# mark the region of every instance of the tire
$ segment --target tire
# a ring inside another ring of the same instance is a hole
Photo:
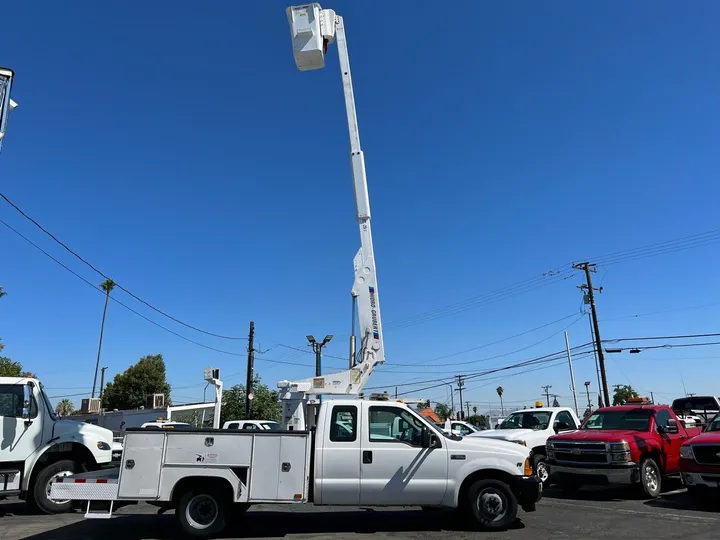
[[[217,493],[211,490],[189,491],[182,495],[175,512],[184,533],[189,536],[201,538],[208,538],[220,533],[225,527],[225,500],[219,497]]]
[[[43,513],[48,514],[60,514],[70,512],[73,508],[74,502],[70,500],[66,501],[56,502],[52,501],[49,497],[50,487],[51,482],[56,478],[62,476],[66,476],[80,472],[82,468],[81,464],[70,460],[61,460],[49,464],[38,472],[31,488],[30,498],[28,502],[34,507]]]
[[[516,520],[518,509],[517,499],[508,485],[500,480],[490,479],[483,479],[476,482],[470,487],[466,503],[470,514],[481,528],[488,530],[505,530]]]
[[[660,495],[662,487],[662,477],[661,472],[656,462],[651,458],[647,458],[642,461],[640,467],[640,475],[641,483],[644,493],[649,497],[654,499]]]
[[[539,454],[534,457],[534,470],[536,471],[536,475],[539,477],[543,485],[548,485],[549,473],[547,467],[546,460],[546,456]]]

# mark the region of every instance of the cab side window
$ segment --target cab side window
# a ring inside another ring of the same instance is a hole
[[[566,411],[562,411],[557,415],[556,422],[561,423],[561,422],[567,424],[569,427],[569,429],[576,430],[578,427],[576,423],[570,413]]]
[[[668,426],[668,421],[671,417],[669,412],[664,409],[660,409],[656,414],[655,418],[656,426],[664,428]]]
[[[20,385],[0,385],[0,417],[13,418],[22,418],[23,414],[24,402],[25,396],[24,387]],[[38,414],[38,406],[33,396],[30,396],[30,407],[28,412],[31,419],[36,418]]]
[[[451,429],[457,431],[463,436],[465,436],[472,432],[472,430],[463,424],[457,423],[453,424]]]
[[[357,407],[353,405],[337,405],[332,408],[330,431],[329,438],[331,442],[354,442],[357,438]]]
[[[369,440],[372,442],[404,443],[413,446],[421,446],[422,442],[422,423],[405,410],[400,408],[384,406],[369,407]]]
[[[245,430],[258,430],[260,429],[256,424],[252,423],[245,423],[242,429]]]

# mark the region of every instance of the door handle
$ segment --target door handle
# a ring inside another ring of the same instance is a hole
[[[363,451],[362,457],[363,459],[363,464],[371,464],[373,460],[372,455],[372,451]]]

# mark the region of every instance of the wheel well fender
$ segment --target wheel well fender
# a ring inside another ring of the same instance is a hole
[[[653,449],[648,449],[641,454],[640,461],[641,465],[643,461],[648,458],[653,459],[659,468],[662,474],[665,468],[665,463],[663,459],[663,456],[659,450],[655,448],[651,448]]]
[[[214,494],[218,493],[220,498],[230,502],[233,498],[233,488],[231,484],[227,479],[219,477],[196,477],[185,477],[180,480],[173,486],[171,494],[171,503],[173,507],[176,507],[181,497],[189,491],[203,491]]]
[[[470,488],[476,481],[486,479],[492,479],[501,481],[507,484],[512,489],[514,477],[507,472],[496,469],[481,469],[470,474],[464,479],[458,491],[458,499],[457,503],[459,507],[463,505],[467,499]]]
[[[80,464],[84,470],[93,470],[97,468],[97,463],[92,453],[87,447],[82,444],[74,442],[64,442],[51,445],[47,447],[33,464],[31,476],[28,483],[28,490],[32,488],[39,472],[50,464],[63,460],[70,460]]]
[[[534,456],[541,455],[546,458],[546,447],[547,446],[543,445],[541,446],[536,446],[532,448],[533,457]]]

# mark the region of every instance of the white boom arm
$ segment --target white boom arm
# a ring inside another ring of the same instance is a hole
[[[306,429],[305,410],[309,395],[356,395],[360,393],[377,365],[385,361],[383,337],[371,227],[371,217],[363,150],[361,150],[346,38],[343,19],[330,10],[321,10],[318,4],[287,9],[291,24],[291,29],[295,32],[293,20],[303,9],[320,18],[323,37],[323,48],[336,37],[343,85],[350,141],[352,175],[356,207],[356,217],[360,232],[361,246],[354,258],[354,271],[355,277],[351,293],[357,299],[361,361],[347,371],[295,381],[279,381],[280,399],[283,404],[283,424],[286,429]],[[296,60],[299,68],[303,69],[299,62],[296,47]]]

